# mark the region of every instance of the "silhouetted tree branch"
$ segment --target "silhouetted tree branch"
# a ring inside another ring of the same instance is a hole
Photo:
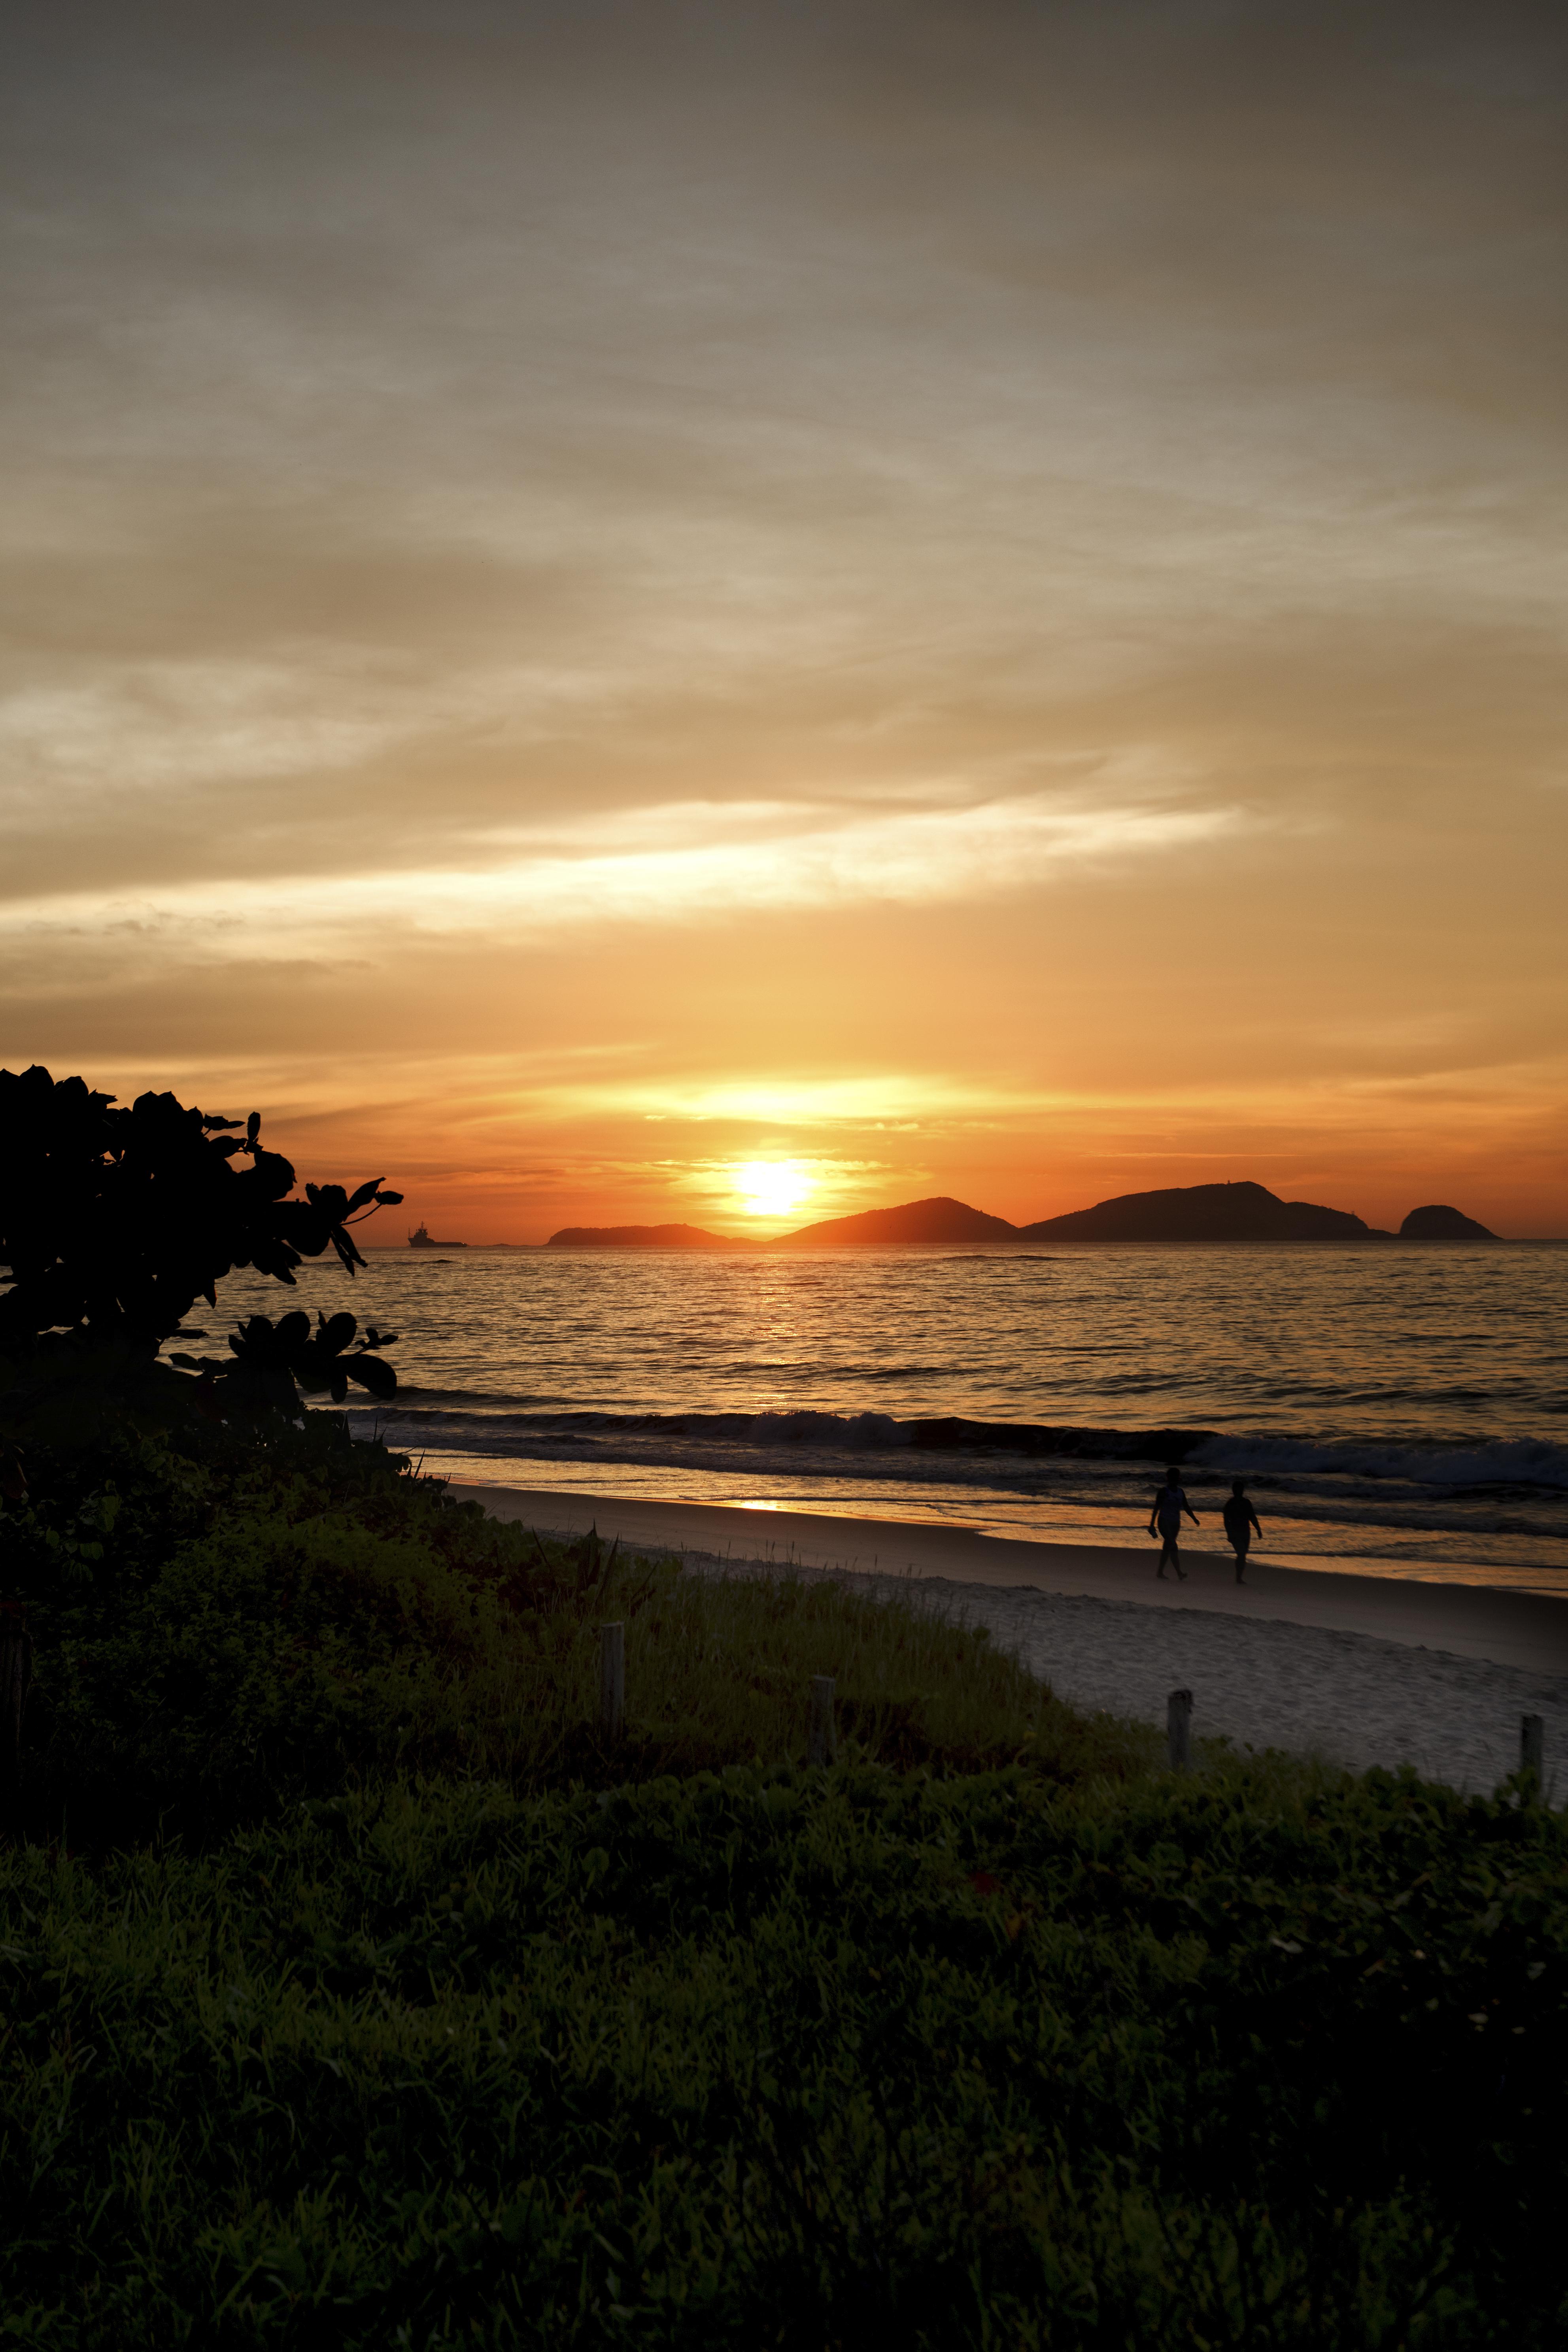
[[[376,1178],[355,1188],[306,1184],[304,1200],[293,1200],[294,1167],[259,1144],[259,1113],[242,1123],[183,1106],[172,1093],[144,1093],[127,1109],[76,1076],[57,1081],[37,1065],[18,1075],[0,1070],[0,1259],[9,1270],[0,1295],[0,1349],[12,1357],[87,1349],[151,1363],[169,1339],[205,1339],[205,1332],[183,1328],[197,1297],[214,1307],[217,1281],[246,1266],[292,1286],[296,1266],[331,1249],[350,1274],[364,1263],[349,1228],[364,1214],[402,1199]],[[397,1336],[360,1329],[351,1314],[316,1318],[297,1310],[278,1320],[253,1315],[229,1340],[230,1360],[176,1355],[170,1360],[200,1377],[204,1402],[213,1409],[297,1408],[297,1387],[344,1399],[350,1381],[380,1398],[395,1392],[395,1374],[375,1351]]]

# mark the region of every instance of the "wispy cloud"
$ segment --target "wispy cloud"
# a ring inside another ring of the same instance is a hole
[[[993,1119],[1002,1116],[1038,1115],[1048,1099],[1040,1091],[936,1072],[869,1072],[845,1076],[782,1078],[755,1082],[673,1082],[644,1078],[575,1081],[541,1086],[534,1098],[538,1112],[556,1118],[611,1112],[650,1119],[795,1130],[841,1126],[862,1129],[914,1127],[931,1119]]]
[[[671,807],[667,829],[679,845],[658,847],[658,812],[643,811],[632,827],[641,845],[628,851],[612,847],[619,819],[580,829],[580,854],[533,854],[482,866],[191,883],[125,896],[110,891],[60,893],[14,902],[0,916],[0,933],[65,936],[92,930],[224,958],[293,954],[391,930],[433,935],[497,932],[513,939],[570,927],[632,923],[665,924],[751,910],[831,909],[876,901],[909,905],[987,898],[1047,884],[1070,869],[1196,849],[1239,830],[1245,820],[1237,809],[1074,808],[1038,796],[935,811],[882,813],[801,827],[800,809],[789,813],[795,830],[771,838],[722,838],[727,812],[712,808],[706,843],[694,843],[690,804]],[[743,808],[739,831],[751,832],[758,812]]]

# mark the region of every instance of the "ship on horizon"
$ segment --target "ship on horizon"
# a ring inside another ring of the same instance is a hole
[[[422,1223],[417,1229],[407,1236],[410,1248],[447,1250],[465,1248],[469,1245],[465,1242],[434,1240],[430,1236],[426,1226]]]

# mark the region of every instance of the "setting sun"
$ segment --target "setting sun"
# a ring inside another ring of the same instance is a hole
[[[737,1164],[731,1171],[734,1196],[747,1214],[761,1217],[786,1215],[810,1196],[815,1188],[813,1180],[797,1161],[753,1161]]]

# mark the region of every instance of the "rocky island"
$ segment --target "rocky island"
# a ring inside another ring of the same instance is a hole
[[[1431,1204],[1413,1210],[1401,1223],[1398,1238],[1406,1240],[1432,1241],[1463,1241],[1495,1240],[1499,1237],[1482,1224],[1448,1205]]]
[[[945,1195],[815,1223],[779,1238],[775,1246],[796,1248],[852,1245],[871,1246],[968,1243],[1009,1244],[1019,1240],[1019,1230],[1009,1223]]]
[[[1019,1238],[1030,1241],[1134,1242],[1145,1244],[1389,1240],[1394,1237],[1351,1213],[1304,1202],[1285,1202],[1256,1181],[1240,1181],[1155,1191],[1114,1197],[1087,1209],[1041,1220],[1019,1229]]]
[[[563,1248],[657,1248],[724,1250],[746,1246],[745,1243],[683,1223],[665,1223],[657,1225],[571,1226],[561,1229],[549,1237],[546,1246]]]

